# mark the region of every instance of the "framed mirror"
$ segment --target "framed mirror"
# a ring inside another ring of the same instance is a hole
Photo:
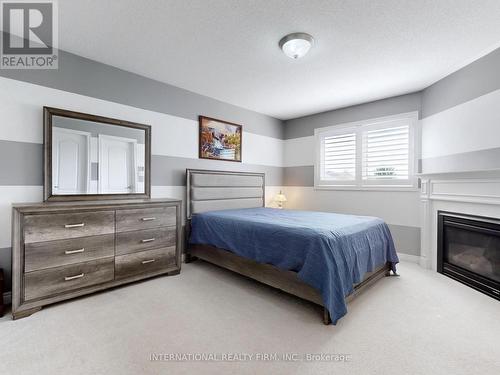
[[[147,125],[55,108],[44,107],[44,199],[48,201],[150,198],[151,127]]]

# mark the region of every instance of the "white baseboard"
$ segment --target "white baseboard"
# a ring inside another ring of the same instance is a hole
[[[10,292],[6,292],[4,293],[3,294],[3,299],[4,305],[12,304],[11,303],[12,297],[12,293]]]
[[[409,262],[419,264],[421,263],[421,258],[420,256],[405,254],[399,253],[397,254],[401,262],[402,261]]]

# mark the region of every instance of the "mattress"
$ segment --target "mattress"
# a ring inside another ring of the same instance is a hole
[[[389,262],[395,272],[395,265],[399,262],[389,228],[383,220],[375,217],[347,215],[333,213],[265,208],[249,208],[203,212],[192,216],[189,243],[214,246],[261,263],[270,264],[280,269],[294,271],[302,281],[320,291],[325,307],[329,310],[333,325],[347,313],[345,297],[352,293],[354,285],[362,281],[364,275]]]

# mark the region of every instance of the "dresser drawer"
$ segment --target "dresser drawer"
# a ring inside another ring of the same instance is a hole
[[[150,250],[125,255],[117,256],[115,259],[115,279],[121,279],[149,273],[168,268],[170,266],[175,266],[176,262],[176,249],[174,245],[172,247]]]
[[[112,281],[114,277],[114,259],[111,257],[98,260],[60,267],[26,273],[24,279],[25,283],[24,300],[30,300],[51,296],[81,288]]]
[[[23,222],[25,243],[31,243],[90,236],[114,233],[114,211],[95,211],[93,212],[65,213],[53,214],[31,215],[26,215]]]
[[[25,246],[25,272],[29,272],[42,269],[72,264],[79,263],[106,257],[114,256],[114,234],[107,234],[98,236],[84,237],[72,239],[43,242],[27,243]]]
[[[121,232],[116,234],[116,255],[122,255],[141,251],[154,248],[175,246],[176,242],[176,226],[172,227],[162,227],[137,231]]]
[[[176,225],[176,207],[172,207],[160,207],[141,209],[125,209],[116,211],[116,231],[119,232],[139,230],[165,226],[172,226]]]

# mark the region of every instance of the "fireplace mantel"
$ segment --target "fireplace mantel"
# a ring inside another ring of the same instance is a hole
[[[420,198],[421,202],[421,224],[422,228],[420,265],[437,271],[437,214],[438,210],[457,212],[472,215],[500,218],[500,170],[490,170],[488,171],[466,171],[445,173],[419,174],[418,176],[421,180]]]

